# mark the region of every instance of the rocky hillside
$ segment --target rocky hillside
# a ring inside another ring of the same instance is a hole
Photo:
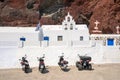
[[[116,33],[116,26],[120,25],[120,0],[0,0],[0,26],[36,26],[36,25],[40,20],[41,24],[60,24],[69,10],[70,13],[74,18],[77,24],[81,24],[84,23],[88,25],[90,30],[90,33],[92,33],[92,29],[93,31],[95,24],[93,23],[97,20],[101,23],[98,25],[99,29],[100,30],[101,30],[103,34],[108,34]]]

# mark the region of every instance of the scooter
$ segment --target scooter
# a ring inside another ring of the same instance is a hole
[[[42,55],[44,56],[39,58],[38,56],[37,58],[39,62],[39,70],[41,73],[45,73],[44,72],[46,69],[44,61],[45,55],[45,54]]]
[[[62,53],[62,56],[59,56],[59,60],[58,64],[62,70],[65,70],[63,71],[67,70],[68,65],[68,61],[64,60],[64,55],[63,54],[65,53]]]
[[[80,56],[78,53],[78,57],[79,55],[80,60],[76,62],[76,66],[78,69],[79,70],[87,69],[88,70],[92,70],[92,66],[90,62],[91,62],[91,57],[89,56],[84,55],[86,56]]]
[[[28,60],[26,60],[27,56],[25,55],[25,56],[21,58],[23,59],[19,59],[20,63],[22,67],[22,70],[26,73],[32,72],[31,71]]]

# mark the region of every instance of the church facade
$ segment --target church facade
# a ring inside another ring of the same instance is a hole
[[[36,30],[35,32],[35,28],[33,27],[0,27],[0,46],[3,47],[7,46],[11,47],[13,46],[18,47],[23,46],[21,47],[30,46],[37,46],[41,47],[56,46],[78,46],[82,47],[87,46],[92,46],[94,43],[99,44],[96,42],[101,42],[100,44],[104,46],[120,46],[120,39],[119,30],[119,26],[116,27],[117,34],[91,34],[90,35],[89,30],[86,24],[76,24],[72,16],[68,13],[68,14],[65,18],[65,20],[63,20],[62,25],[42,25],[37,32]],[[99,22],[97,21],[96,20],[95,25],[93,32],[101,33],[101,32],[98,28],[98,26]]]
[[[62,25],[43,25],[41,30],[40,28],[40,32],[39,34],[43,37],[40,37],[42,41],[40,42],[44,43],[40,45],[47,46],[61,46],[59,45],[63,46],[67,45],[65,46],[74,46],[78,45],[77,46],[84,42],[84,44],[87,43],[88,45],[90,35],[89,32],[88,28],[86,24],[77,25],[70,14],[68,12],[68,14],[65,18],[65,19],[62,23]]]
[[[97,64],[110,63],[120,63],[120,40],[119,27],[116,28],[117,34],[91,34],[90,35],[89,30],[86,24],[76,24],[72,16],[68,13],[68,14],[65,18],[65,19],[62,23],[62,25],[43,25],[40,27],[38,27],[38,31],[36,31],[35,27],[0,27],[0,56],[0,69],[9,68],[20,68],[21,66],[18,60],[26,54],[28,57],[27,59],[29,60],[31,67],[36,67],[38,64],[38,60],[37,62],[36,57],[43,56],[41,55],[45,54],[45,63],[48,65],[53,66],[57,66],[58,60],[61,53],[64,53],[64,56],[67,57],[68,62],[69,60],[69,65],[74,65],[78,58],[77,55],[83,55],[87,54],[87,55],[92,57],[92,62]],[[97,25],[101,23],[97,21],[95,23],[95,27],[93,31],[93,32],[97,33],[101,33]]]
[[[65,19],[62,23],[62,25],[42,25],[42,29],[41,27],[39,34],[40,35],[39,37],[41,42],[41,46],[83,46],[87,45],[88,46],[92,46],[92,43],[97,41],[101,41],[101,44],[104,46],[119,46],[120,44],[120,35],[118,34],[91,34],[90,35],[89,30],[86,24],[76,24],[72,16],[68,13],[68,14],[65,18]],[[101,33],[102,31],[99,30],[98,27],[99,22],[97,21],[95,22],[96,26],[94,28],[93,32]]]

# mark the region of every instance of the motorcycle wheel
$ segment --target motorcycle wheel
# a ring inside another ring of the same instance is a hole
[[[39,72],[44,73],[44,69],[43,68],[39,70],[41,71]]]
[[[25,65],[24,71],[25,73],[29,73],[30,72],[30,68],[28,64],[26,67]]]
[[[89,70],[92,70],[92,66],[93,65],[89,64]]]
[[[78,62],[76,62],[76,67],[78,67]]]
[[[67,70],[67,66],[68,65],[64,64],[64,70]]]
[[[83,68],[81,64],[78,64],[78,70],[82,70]]]
[[[25,73],[29,73],[29,69],[25,69],[24,73],[25,71]]]

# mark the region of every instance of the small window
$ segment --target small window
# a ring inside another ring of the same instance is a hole
[[[65,24],[65,28],[63,29],[67,30],[68,28],[67,29],[67,24]]]
[[[69,28],[66,27],[63,29],[67,30]]]
[[[80,41],[83,41],[83,36],[80,36]]]
[[[70,22],[70,17],[68,17],[68,22]]]
[[[58,41],[62,41],[63,40],[63,36],[59,36],[57,37]]]
[[[70,30],[73,30],[73,24],[70,24]]]

